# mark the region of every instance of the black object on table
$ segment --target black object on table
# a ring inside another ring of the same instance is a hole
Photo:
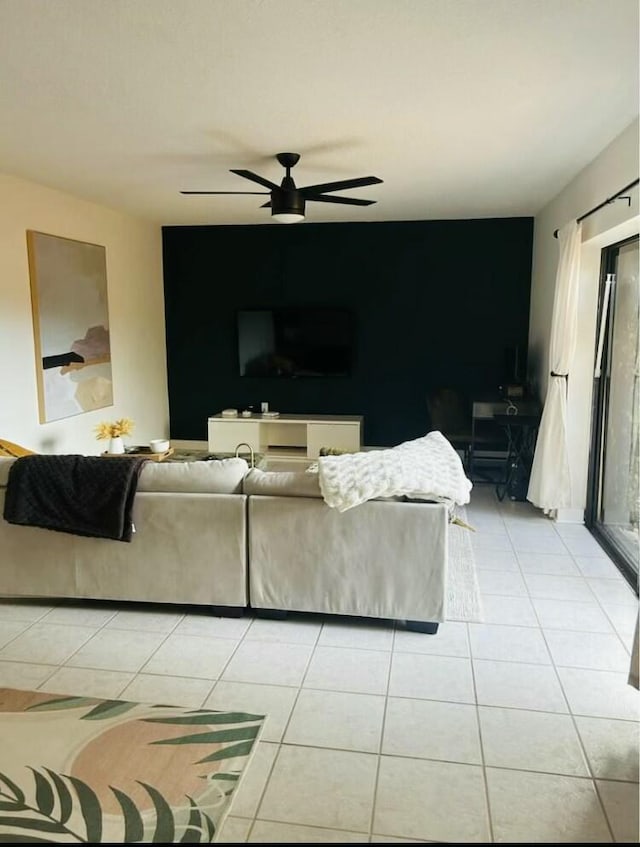
[[[527,493],[540,418],[539,414],[532,415],[522,414],[499,414],[494,416],[495,423],[502,427],[507,439],[507,452],[505,476],[504,481],[496,483],[496,490],[497,498],[501,501],[507,496],[510,500],[519,501],[525,501]]]

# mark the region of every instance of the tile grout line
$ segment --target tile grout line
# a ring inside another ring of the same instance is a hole
[[[24,623],[28,625],[20,632],[13,636],[9,638],[9,640],[0,647],[0,661],[9,661],[1,656],[1,651],[3,650],[19,637],[27,633],[28,630],[31,629],[33,625],[36,621],[32,622],[22,621],[15,621],[20,624]]]
[[[33,690],[39,690],[40,686],[46,683],[58,671],[60,667],[58,664],[52,665],[46,662],[24,662],[27,664],[33,664],[41,667],[44,666],[49,666],[53,668],[49,674]],[[16,638],[23,635],[31,629],[33,625],[43,620],[43,619],[60,604],[54,604],[38,618],[30,622],[28,626]],[[3,649],[16,639],[9,639],[11,640],[1,648]],[[0,657],[0,661],[12,661],[7,659]],[[14,660],[18,663],[21,660]]]
[[[546,629],[555,629],[552,627],[545,627],[541,624],[538,611],[534,604],[532,602],[532,606],[541,631],[548,651],[550,656],[555,675],[558,680],[564,699],[566,700],[569,707],[568,713],[571,717],[575,733],[578,739],[585,763],[589,774],[589,778],[597,793],[596,779],[593,775],[592,767],[583,744],[582,737],[579,732],[575,720],[576,716],[573,712],[567,698],[562,682],[559,677],[558,666],[550,649],[546,634]],[[611,622],[614,631],[622,642],[620,634],[607,613],[606,608],[582,572],[580,571],[580,577],[586,582],[591,595],[593,595],[596,602],[596,606],[602,610],[605,614],[607,619]],[[564,542],[564,539],[561,538],[562,543],[566,548],[571,561],[580,570],[580,569],[576,562],[572,553]],[[524,579],[525,575],[520,560],[520,556],[515,550],[516,562]],[[600,803],[605,813],[605,818],[610,829],[608,818],[604,809],[604,805],[598,793]],[[525,582],[530,598],[530,603],[534,598],[530,595],[529,586],[525,578]],[[592,717],[599,720],[598,716],[586,716],[588,717]],[[557,535],[559,535],[555,526],[553,527]],[[637,725],[637,721],[628,721],[631,722]],[[586,601],[591,605],[593,605],[590,601]],[[562,632],[567,630],[558,630]],[[617,718],[614,720],[622,720]],[[590,631],[585,629],[586,632]],[[586,669],[590,670],[592,669],[588,668]],[[613,720],[610,717],[609,720]],[[594,668],[593,670],[598,670]]]
[[[301,687],[271,682],[258,682],[251,680],[225,680],[218,678],[195,677],[185,673],[165,673],[154,671],[145,671],[145,666],[162,646],[161,643],[139,671],[131,671],[114,668],[102,668],[89,665],[74,665],[60,664],[52,665],[47,662],[13,658],[2,658],[3,662],[10,664],[22,664],[40,666],[50,666],[57,670],[65,668],[133,674],[134,679],[140,675],[162,678],[173,677],[205,682],[211,682],[215,685],[219,682],[231,682],[256,686],[264,685],[288,689],[297,689]],[[468,657],[450,654],[416,653],[405,651],[397,651],[394,655],[412,655],[424,657],[447,658],[470,658],[478,662],[495,662],[503,664],[523,664],[538,668],[549,667],[554,664],[553,660],[546,663],[536,662],[527,662],[511,659],[500,659],[488,657]],[[381,694],[351,690],[309,686],[303,690],[382,697]],[[592,671],[598,673],[612,673],[621,675],[625,673],[614,669],[587,667],[589,666],[557,664],[557,667],[570,669]],[[497,706],[490,704],[482,704],[492,708],[502,708],[520,711],[532,711],[553,714],[567,714],[539,708],[515,706]],[[410,696],[399,694],[393,696],[402,699],[415,699],[430,702],[449,702],[455,704],[463,701],[432,698],[415,695]],[[634,723],[638,722],[634,718],[614,717],[586,713],[578,716]],[[217,640],[234,641],[230,637]],[[510,626],[508,625],[492,624],[489,626]],[[169,637],[172,633],[166,633],[164,641]],[[89,642],[87,641],[77,649],[79,650]],[[533,627],[526,627],[522,629],[536,629]],[[297,646],[312,646],[310,645],[293,645]],[[163,635],[157,632],[151,634]],[[273,642],[278,644],[287,642]],[[561,632],[565,630],[553,630]],[[131,684],[132,680],[127,685]]]
[[[598,594],[590,583],[589,579],[597,579],[600,577],[591,577],[591,578],[584,576],[580,567],[575,559],[575,555],[582,555],[586,558],[606,558],[611,562],[614,568],[616,567],[612,560],[603,548],[600,548],[598,557],[581,554],[574,554],[566,543],[562,535],[558,530],[556,525],[554,523],[554,530],[563,543],[572,559],[580,571],[587,584],[590,591],[594,596],[598,604],[606,616],[606,608],[602,602]],[[593,539],[597,545],[597,542],[591,533],[589,533],[589,537]],[[633,594],[633,590],[629,587],[630,590]],[[623,577],[623,582],[626,582]]]
[[[323,622],[318,632],[315,642],[311,645],[312,649],[311,653],[307,662],[298,686],[294,686],[298,689],[291,709],[283,730],[279,744],[281,745],[285,743],[284,739],[288,730],[294,712],[303,689],[303,684],[305,680],[317,646],[322,632],[324,628],[324,622]],[[316,689],[308,689],[312,691]]]
[[[211,688],[207,697],[211,694],[232,659],[243,642],[247,631],[251,627],[248,627],[244,634],[239,638],[224,638],[219,636],[197,635],[190,633],[179,633],[179,635],[184,635],[188,637],[208,639],[213,638],[225,641],[236,641],[235,646],[223,664],[219,674],[210,680],[212,684]],[[180,621],[169,634],[168,633],[156,650],[147,659],[137,673],[144,673],[144,669],[165,643],[170,636],[174,634],[174,630],[179,626]],[[171,673],[173,674],[154,674],[158,676],[179,676],[179,674]],[[187,677],[197,679],[199,677]],[[203,678],[207,681],[207,678]]]
[[[38,684],[33,690],[40,691],[45,684],[63,667],[64,663],[57,662],[50,666],[54,669],[42,680]],[[73,656],[99,632],[117,613],[115,613],[105,621],[103,621],[102,625],[96,628],[92,635],[85,641],[69,656],[65,660],[65,662]],[[23,635],[37,623],[42,623],[50,613],[59,608],[63,608],[60,603],[56,603],[39,618],[32,622],[32,624],[20,634]],[[41,666],[47,666],[50,662],[31,662],[19,660],[12,660],[24,664],[31,664]],[[84,624],[66,624],[68,626],[84,626]],[[9,659],[2,659],[2,661],[12,661]],[[50,625],[57,626],[54,621]],[[2,648],[9,646],[5,644]],[[63,627],[65,624],[58,624]]]
[[[283,826],[291,826],[300,827],[312,831],[320,829],[336,832],[367,836],[366,832],[348,828],[331,826],[330,824],[324,823],[322,827],[312,824],[293,823],[289,821],[285,821],[271,818],[257,818],[251,823],[262,823],[260,822],[272,823]],[[233,816],[231,817],[241,818],[246,821],[250,819],[240,816]],[[284,844],[291,843],[302,843],[300,842],[279,842]],[[411,841],[415,841],[415,839],[407,839]],[[314,843],[312,842],[301,842],[304,843]]]
[[[397,623],[394,621],[386,685],[384,699],[384,706],[378,748],[378,752],[376,756],[376,769],[374,781],[371,810],[368,830],[369,844],[373,835],[381,764],[387,713],[389,704],[390,686],[393,664],[397,631]]]
[[[593,633],[593,631],[588,629],[582,630],[564,629],[551,626],[547,627],[543,626],[537,609],[534,601],[537,599],[548,599],[552,600],[557,599],[561,602],[584,602],[587,606],[595,605],[591,601],[565,600],[558,598],[536,598],[531,595],[529,597],[535,616],[538,621],[552,664],[556,667],[556,662],[552,651],[546,636],[545,631],[550,630],[558,632],[582,632],[590,634],[599,634],[608,635],[613,633]],[[520,569],[528,591],[530,587],[526,581],[526,576],[521,564],[518,552],[516,550],[515,554],[517,563]],[[563,667],[588,670],[600,670],[597,668],[592,668],[588,666],[574,665],[560,665]],[[578,579],[582,578],[586,583],[587,581],[584,576],[570,578]],[[569,557],[574,562],[573,556],[570,552]],[[612,669],[602,669],[606,671]]]
[[[109,620],[111,620],[113,616],[104,621],[102,625],[96,628],[94,632],[73,651],[66,657],[62,663],[58,662],[57,665],[56,670],[45,680],[39,684],[36,690],[41,690],[41,686],[50,680],[56,672],[68,665],[66,663],[74,656],[93,638],[104,629]],[[59,605],[53,608],[61,608]],[[79,623],[77,626],[81,626]]]
[[[469,626],[467,623],[467,644],[469,652],[473,688],[475,704],[475,711],[480,750],[481,764],[488,824],[490,842],[495,843],[494,825],[491,810],[491,806],[488,782],[487,769],[480,716],[475,669]]]
[[[616,636],[629,656],[631,655],[631,651],[626,645],[600,597],[590,584],[589,578],[582,573],[582,569],[577,561],[576,556],[582,554],[573,554],[566,544],[565,545],[569,551],[570,557],[580,572],[588,587],[595,598],[596,605],[603,612],[613,631],[612,633],[601,633],[604,634],[612,634]],[[605,558],[610,562],[612,567],[616,569],[617,577],[612,579],[618,583],[618,576],[625,582],[623,577],[617,570],[616,565],[606,553],[605,549],[601,549],[602,556],[585,558]],[[554,530],[565,544],[562,534],[558,531],[557,526],[554,526]],[[588,537],[593,538],[590,532]]]
[[[103,625],[97,629],[95,633],[81,645],[59,665],[57,671],[67,667],[72,668],[79,666],[72,666],[67,664],[71,658],[77,654],[95,635],[104,630],[108,622],[112,620],[115,615],[103,623]],[[130,680],[119,690],[118,697],[125,689],[137,676],[140,670],[133,671],[99,668],[85,668],[94,671],[108,671],[126,673],[133,673],[133,679]],[[173,630],[171,630],[165,637],[151,655],[155,655],[155,653],[162,646]],[[149,657],[143,662],[143,666],[148,662],[151,657]],[[39,691],[41,685],[45,683],[41,683],[38,689]],[[177,626],[179,621],[174,625]]]
[[[607,608],[593,589],[589,586],[595,596],[597,605],[601,610],[610,624],[613,630],[613,632],[618,638],[622,644],[629,657],[631,656],[631,651],[626,645],[613,621],[608,613]]]
[[[436,764],[459,765],[476,769],[494,769],[519,773],[525,773],[565,777],[586,782],[592,782],[597,779],[622,785],[639,785],[639,780],[592,776],[591,773],[585,774],[577,774],[559,770],[543,770],[499,764],[495,765],[483,764],[479,762],[471,762],[458,759],[449,759],[420,756],[392,752],[384,753],[379,754],[381,759],[401,759],[411,762],[428,762]],[[304,748],[311,750],[325,750],[341,753],[354,753],[359,755],[374,756],[379,755],[368,750],[355,750],[351,748],[321,746],[308,744],[285,742],[281,744],[268,741],[264,743],[274,746]],[[247,817],[238,814],[231,816],[238,817]],[[472,706],[475,704],[459,704]],[[315,824],[305,824],[309,826],[315,826]]]
[[[173,634],[175,630],[185,618],[186,614],[178,620],[162,641],[153,652],[145,661],[141,667],[136,671],[134,673],[133,679],[128,682],[120,691],[118,695],[119,697],[140,675],[145,666],[164,644],[169,637]]]
[[[590,781],[599,801],[601,809],[605,815],[605,821],[614,842],[613,832],[604,808],[604,804],[598,792],[590,761],[587,755],[582,738],[578,729],[574,715],[559,674],[556,663],[538,613],[531,594],[529,584],[526,580],[518,552],[514,546],[515,559],[529,595],[529,599],[548,653],[551,660],[551,665],[566,704],[576,739],[577,738]],[[573,563],[571,551],[564,545],[564,541],[560,539],[567,551]],[[510,538],[512,534],[506,528]],[[591,589],[591,585],[587,587],[595,594]]]
[[[553,670],[568,708],[568,714],[584,760],[592,787],[598,799],[602,813],[610,835],[612,843],[615,843],[615,838],[601,797],[597,789],[597,785],[593,774],[593,770],[580,733],[565,689],[547,639],[544,627],[540,626],[541,633],[551,657]],[[537,611],[534,606],[534,613],[538,616]]]
[[[250,622],[240,637],[235,639],[237,642],[236,649],[231,654],[227,662],[222,669],[220,673],[215,679],[211,681],[211,685],[208,692],[202,700],[199,708],[204,708],[204,704],[213,694],[216,689],[218,684],[221,680],[222,674],[239,648],[244,643],[247,634],[251,628],[256,618],[252,615]]]
[[[593,778],[593,785],[594,789],[602,808],[607,827],[611,835],[612,843],[621,843],[616,837],[613,828],[613,826],[610,820],[609,815],[598,785],[597,778]],[[612,781],[610,780],[601,780],[604,781]]]
[[[284,745],[284,739],[302,691],[302,687],[306,677],[322,632],[324,628],[324,622],[322,622],[319,629],[315,640],[311,646],[312,648],[300,681],[297,687],[297,693],[279,742],[277,742],[277,749],[270,767],[263,787],[256,804],[248,834],[247,835],[247,841],[250,837],[257,819],[274,771]]]

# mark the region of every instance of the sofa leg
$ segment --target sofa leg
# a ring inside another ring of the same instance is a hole
[[[440,623],[434,622],[410,621],[406,621],[406,626],[407,630],[427,634],[436,634]]]
[[[242,617],[244,611],[244,607],[223,606],[215,605],[211,605],[209,608],[212,615],[218,617],[231,617],[235,618]]]
[[[262,618],[272,619],[279,620],[283,620],[287,618],[288,612],[284,610],[270,609],[257,608],[253,610],[256,616]]]

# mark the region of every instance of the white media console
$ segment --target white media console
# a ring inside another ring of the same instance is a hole
[[[218,414],[208,418],[208,448],[210,452],[233,453],[239,444],[248,444],[255,452],[264,454],[270,458],[309,460],[317,458],[322,447],[355,452],[361,450],[361,434],[362,416],[346,416],[281,414],[277,417],[269,417],[258,414],[248,417],[227,417]]]

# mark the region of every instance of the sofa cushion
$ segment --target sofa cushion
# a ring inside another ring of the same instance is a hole
[[[249,469],[246,460],[239,458],[227,458],[220,460],[184,462],[163,462],[147,461],[143,467],[136,490],[143,491],[232,494],[241,493],[242,479]],[[0,487],[6,487],[10,468],[16,459],[0,457]]]
[[[252,469],[245,477],[242,484],[243,493],[247,495],[255,495],[301,497],[322,498],[317,475],[304,472],[292,472],[262,471],[258,469]]]
[[[220,460],[184,462],[160,462],[150,461],[145,464],[139,477],[138,491],[234,494],[242,492],[242,480],[248,470],[248,463],[242,458],[227,458]]]

